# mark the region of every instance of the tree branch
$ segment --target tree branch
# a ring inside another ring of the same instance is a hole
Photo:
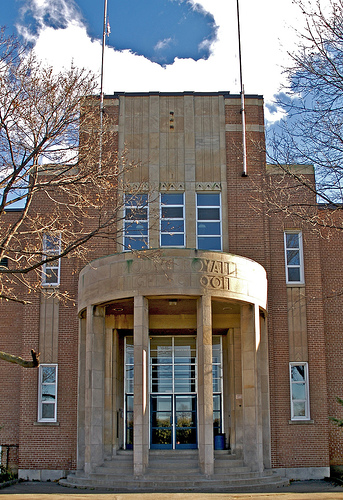
[[[35,368],[39,366],[39,355],[41,354],[37,354],[32,348],[31,353],[32,357],[32,361],[27,361],[22,358],[18,356],[11,355],[7,353],[0,351],[0,359],[4,360],[5,361],[17,364],[25,368]]]

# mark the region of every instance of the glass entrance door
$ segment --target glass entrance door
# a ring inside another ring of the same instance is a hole
[[[151,448],[173,449],[192,448],[197,448],[197,406],[196,383],[196,339],[192,337],[152,337],[150,343],[150,384]]]
[[[157,396],[151,395],[151,448],[162,449],[188,449],[197,447],[197,426],[196,395],[187,395]]]

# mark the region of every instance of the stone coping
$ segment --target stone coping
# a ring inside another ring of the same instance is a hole
[[[207,295],[259,305],[262,309],[266,309],[267,301],[267,282],[265,269],[259,264],[247,258],[222,252],[202,251],[191,249],[154,249],[150,250],[119,253],[94,260],[82,269],[79,279],[79,312],[88,306],[100,304],[124,298],[139,296],[164,296],[177,295],[197,297]]]

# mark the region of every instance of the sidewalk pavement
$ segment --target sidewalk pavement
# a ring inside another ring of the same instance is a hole
[[[291,483],[290,486],[278,488],[266,488],[252,492],[208,493],[153,493],[127,492],[117,493],[106,490],[67,488],[53,482],[21,482],[2,489],[0,491],[0,500],[271,500],[275,499],[282,500],[343,500],[343,487],[330,480],[315,480],[311,481],[300,481]]]

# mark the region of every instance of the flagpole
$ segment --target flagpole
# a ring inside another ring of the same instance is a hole
[[[237,0],[237,12],[238,34],[239,57],[240,77],[240,86],[241,104],[242,126],[242,135],[243,157],[243,170],[242,177],[247,177],[247,157],[246,134],[246,130],[245,107],[244,87],[243,82],[242,64],[241,43],[240,22],[239,7],[239,0]]]
[[[104,13],[103,28],[102,47],[101,70],[100,93],[100,128],[99,161],[99,170],[101,173],[102,165],[102,146],[103,124],[104,102],[103,82],[104,72],[104,56],[106,41],[106,32],[107,10],[107,0],[104,0]]]

